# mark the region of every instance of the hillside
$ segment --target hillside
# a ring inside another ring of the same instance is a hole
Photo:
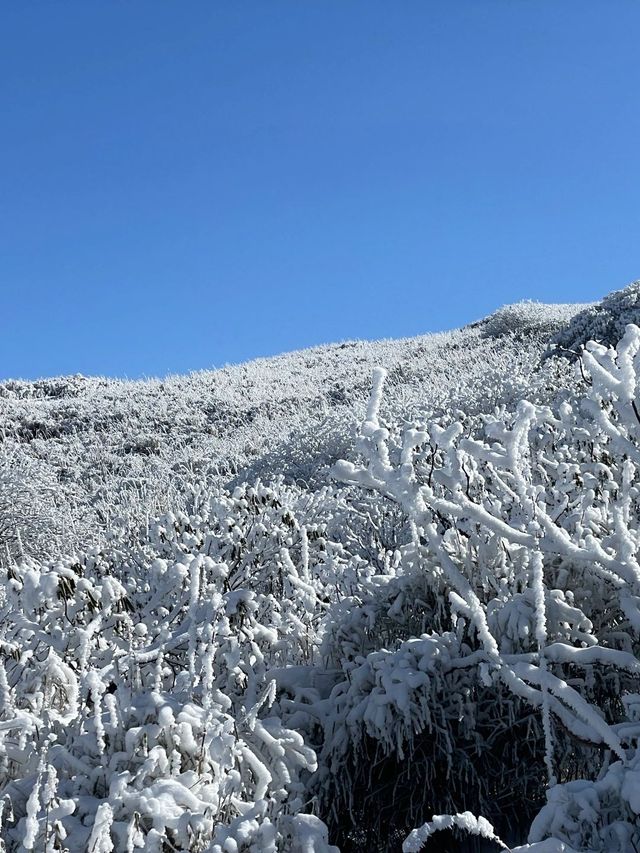
[[[0,478],[0,530],[6,529],[3,561],[7,545],[15,554],[17,529],[25,552],[51,555],[94,542],[99,531],[120,516],[139,518],[183,505],[185,491],[196,480],[217,486],[282,476],[312,489],[325,483],[330,465],[349,451],[368,398],[372,369],[380,365],[389,371],[384,412],[391,418],[423,419],[462,408],[469,415],[514,403],[527,393],[543,400],[571,379],[564,359],[542,360],[552,335],[567,328],[568,321],[585,306],[524,303],[505,307],[484,320],[463,329],[402,340],[373,342],[353,341],[310,349],[217,370],[143,381],[128,381],[78,376],[0,383],[0,464],[6,475]],[[19,506],[22,519],[11,509]]]
[[[625,852],[640,848],[640,463],[640,283],[590,305],[515,304],[460,330],[398,341],[341,343],[182,377],[133,382],[79,376],[0,384],[0,851],[187,853],[351,853],[511,849],[520,853]]]

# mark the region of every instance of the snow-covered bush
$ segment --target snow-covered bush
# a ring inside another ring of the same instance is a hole
[[[574,316],[552,339],[552,344],[562,352],[577,356],[588,341],[596,341],[608,347],[615,346],[622,337],[628,324],[640,324],[640,281],[635,281],[622,290],[612,292],[599,302],[588,306]]]
[[[291,501],[283,505],[273,491],[260,486],[211,500],[192,516],[165,515],[150,527],[148,539],[135,547],[115,530],[110,548],[93,549],[75,560],[41,563],[26,558],[8,568],[6,596],[0,615],[0,801],[4,802],[2,836],[8,850],[161,850],[262,851],[286,849],[331,853],[325,826],[318,818],[306,813],[305,780],[316,768],[316,755],[300,733],[283,723],[275,703],[279,670],[308,661],[312,646],[316,595],[323,589],[322,566],[331,557],[318,530],[301,528]]]
[[[628,763],[635,761],[635,745],[640,732],[636,718],[625,723],[624,694],[637,691],[640,663],[637,658],[640,623],[640,567],[638,560],[640,417],[636,403],[640,362],[640,329],[630,324],[616,349],[589,342],[581,360],[589,385],[586,396],[561,403],[557,410],[522,402],[512,416],[487,416],[477,434],[465,435],[463,424],[406,426],[397,435],[379,421],[384,371],[378,371],[358,446],[362,462],[340,462],[334,471],[339,479],[372,489],[402,507],[413,532],[416,554],[426,574],[441,581],[453,625],[463,642],[455,663],[487,687],[498,684],[525,706],[538,710],[542,725],[549,803],[534,824],[531,841],[564,826],[567,841],[577,846],[592,844],[596,833],[602,847],[588,849],[627,849],[640,838],[640,825],[633,810],[635,776]],[[402,732],[420,731],[425,713],[419,702],[432,709],[424,687],[429,682],[429,665],[416,655],[406,657],[405,642],[395,652],[381,656],[388,676],[370,678],[365,698],[356,704],[368,733],[388,751],[404,749]],[[573,802],[575,790],[610,791],[624,777],[627,791],[588,816],[582,809],[580,829],[571,822],[570,806],[557,818],[557,803]],[[452,669],[442,646],[448,636],[440,632],[415,642],[437,644],[439,668]],[[600,772],[606,774],[596,790],[589,783],[563,782],[584,774],[595,780]],[[377,727],[367,715],[369,704],[380,702]],[[353,679],[346,693],[357,696],[362,679]],[[461,712],[460,719],[477,716],[477,707]],[[395,722],[388,717],[394,706],[401,712]],[[606,773],[606,762],[619,759]]]
[[[84,525],[76,522],[68,507],[61,506],[58,480],[52,468],[43,459],[26,456],[17,452],[16,448],[0,441],[0,565],[7,564],[25,554],[44,556],[53,552],[52,544],[68,535],[77,534],[76,525],[85,533]]]
[[[554,305],[552,309],[548,305],[530,300],[526,300],[521,302],[504,306],[480,323],[483,334],[492,337],[501,337],[507,335],[527,336],[534,331],[549,336],[560,331],[566,325],[566,321],[575,315],[575,305]]]

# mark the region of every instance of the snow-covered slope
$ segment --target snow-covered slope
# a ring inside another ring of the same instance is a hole
[[[496,849],[496,844],[531,853],[640,850],[640,515],[640,285],[635,284],[593,306],[511,305],[464,329],[401,341],[344,343],[183,377],[137,383],[75,377],[0,385],[0,851],[157,853],[368,853]]]
[[[196,479],[218,485],[281,475],[314,488],[325,482],[329,465],[348,452],[366,404],[373,367],[381,365],[389,371],[384,411],[391,417],[416,418],[463,409],[468,413],[490,411],[497,405],[511,405],[526,394],[544,398],[565,382],[566,364],[563,359],[540,364],[552,334],[562,331],[583,306],[526,302],[504,308],[489,317],[463,329],[402,340],[343,342],[211,371],[144,381],[127,381],[76,376],[36,381],[8,381],[0,384],[0,463],[6,475],[0,478],[0,530],[7,511],[21,529],[22,547],[29,553],[34,542],[38,553],[55,553],[63,538],[67,550],[74,536],[80,545],[95,541],[101,529],[119,515],[148,514],[179,505],[186,486]],[[10,508],[16,501],[21,508],[16,518]],[[32,497],[35,489],[41,497],[35,506]],[[14,531],[10,548],[17,545]]]

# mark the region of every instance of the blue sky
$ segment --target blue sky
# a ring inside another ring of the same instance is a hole
[[[341,339],[406,336],[463,325],[512,300],[588,301],[640,277],[640,64],[637,57],[640,5],[636,0],[420,0],[289,0],[225,2],[35,0],[3,4],[0,43],[0,378],[80,373],[136,377],[199,369]]]

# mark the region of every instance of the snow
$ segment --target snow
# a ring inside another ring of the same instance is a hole
[[[403,341],[345,343],[194,375],[133,383],[77,377],[0,385],[0,834],[4,851],[193,851],[199,853],[332,853],[436,848],[438,833],[453,833],[463,851],[467,835],[522,853],[624,852],[640,846],[640,533],[640,419],[635,406],[640,378],[640,312],[635,285],[595,306],[512,305],[465,329]],[[563,356],[560,344],[593,333],[577,362]]]
[[[425,824],[421,828],[413,830],[404,843],[402,849],[404,853],[418,853],[426,843],[429,837],[435,832],[456,827],[467,833],[483,837],[496,842],[503,850],[508,848],[494,833],[493,827],[485,818],[477,817],[468,811],[453,815],[442,815],[434,816],[430,822]]]

